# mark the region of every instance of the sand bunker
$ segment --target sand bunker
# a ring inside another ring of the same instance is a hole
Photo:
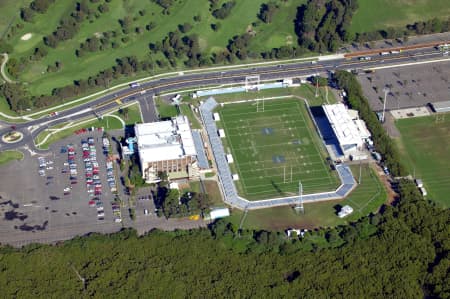
[[[22,41],[26,41],[30,39],[32,37],[32,33],[28,33],[24,34],[21,38]]]

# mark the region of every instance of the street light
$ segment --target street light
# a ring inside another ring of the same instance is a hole
[[[383,88],[384,96],[383,109],[381,122],[384,123],[385,119],[385,114],[386,106],[387,96],[390,91],[391,90],[387,87],[385,87]]]

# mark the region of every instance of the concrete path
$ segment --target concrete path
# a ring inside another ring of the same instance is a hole
[[[9,57],[7,53],[3,53],[3,56],[4,58],[1,65],[0,70],[1,75],[4,80],[8,83],[14,83],[14,81],[9,78],[6,74],[4,69],[6,64],[9,59]]]

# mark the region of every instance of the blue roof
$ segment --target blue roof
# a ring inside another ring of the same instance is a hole
[[[198,166],[201,168],[206,169],[210,168],[209,165],[204,148],[202,139],[199,131],[198,131],[193,130],[192,133],[195,149],[196,147]]]

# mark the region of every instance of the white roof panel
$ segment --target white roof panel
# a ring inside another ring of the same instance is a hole
[[[325,113],[336,136],[338,140],[341,145],[350,145],[354,144],[361,145],[362,141],[359,135],[358,128],[352,120],[345,107],[343,104],[336,104],[332,105],[324,105],[322,106]]]
[[[137,124],[135,127],[136,136],[140,155],[141,163],[165,160],[178,159],[187,156],[196,155],[196,152],[188,120],[186,116],[179,116],[171,120],[153,123]]]

